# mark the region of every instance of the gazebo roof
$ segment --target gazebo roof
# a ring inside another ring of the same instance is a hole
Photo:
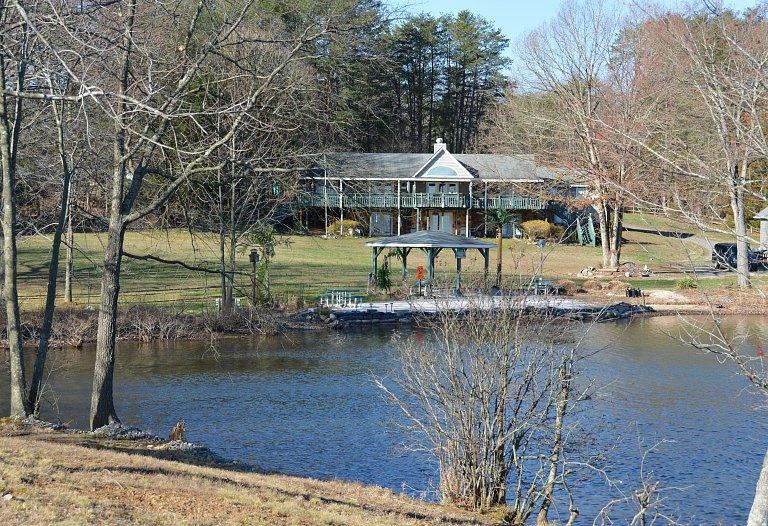
[[[764,220],[768,220],[768,207],[767,207],[758,212],[754,217],[754,219]]]
[[[475,238],[460,236],[444,232],[432,231],[425,230],[408,234],[379,239],[367,242],[366,245],[371,247],[388,248],[432,248],[465,249],[483,249],[496,248],[495,244],[486,242]]]

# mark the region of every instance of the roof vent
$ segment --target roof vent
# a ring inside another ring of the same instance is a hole
[[[434,153],[436,153],[441,150],[446,149],[446,146],[442,138],[436,138],[434,146]]]

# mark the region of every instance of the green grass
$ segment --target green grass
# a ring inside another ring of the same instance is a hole
[[[625,225],[633,227],[639,227],[657,230],[662,232],[671,231],[687,233],[702,237],[706,236],[711,242],[731,241],[730,236],[710,229],[703,232],[699,227],[682,219],[640,212],[635,213],[625,213],[623,219]],[[751,233],[752,236],[759,237],[759,230]],[[723,224],[718,226],[727,229]]]
[[[311,300],[325,290],[338,288],[364,290],[371,265],[371,253],[364,239],[329,239],[305,236],[285,236],[277,248],[270,274],[274,294],[281,301],[301,294]],[[219,278],[214,274],[205,274],[163,264],[124,258],[121,285],[121,301],[123,305],[142,303],[155,304],[171,304],[197,310],[213,309],[214,299],[219,296]],[[709,264],[710,251],[693,243],[641,232],[626,232],[622,261],[648,266],[655,271],[655,278],[626,280],[648,288],[673,288],[681,276],[680,269]],[[550,244],[542,251],[531,243],[520,240],[504,240],[504,275],[530,276],[537,273],[543,257],[543,274],[554,279],[575,278],[584,267],[600,267],[601,248]],[[217,265],[217,238],[211,234],[196,234],[193,240],[185,230],[128,232],[124,250],[136,254],[149,254],[214,269]],[[19,264],[20,296],[25,309],[39,309],[43,306],[51,241],[42,235],[19,239]],[[104,234],[76,234],[74,299],[77,305],[98,305],[100,266],[104,240]],[[443,253],[437,260],[437,277],[447,281],[455,276],[455,260],[450,253]],[[478,252],[470,251],[464,263],[464,270],[468,278],[482,274],[482,258]],[[720,287],[733,285],[733,276],[726,275],[702,280],[703,287]],[[418,265],[426,265],[426,257],[415,250],[408,258],[412,277]],[[238,295],[246,297],[250,294],[250,280],[246,275],[237,278]],[[250,272],[247,250],[238,254],[238,270]],[[391,261],[393,282],[399,281],[400,263],[395,259]],[[490,269],[494,274],[496,255],[492,250]]]

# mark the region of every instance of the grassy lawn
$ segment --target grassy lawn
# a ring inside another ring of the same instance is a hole
[[[310,300],[328,289],[345,289],[364,290],[371,265],[371,253],[364,239],[329,239],[305,236],[286,236],[277,248],[270,274],[275,296],[282,301],[302,295]],[[214,308],[214,298],[219,296],[217,276],[188,270],[181,267],[124,258],[121,295],[123,304],[172,304],[197,310]],[[674,287],[682,268],[709,265],[709,250],[694,243],[641,232],[626,232],[622,260],[648,266],[656,273],[653,279],[628,280],[642,282],[644,287]],[[532,276],[542,265],[544,275],[553,279],[574,278],[584,267],[600,267],[601,248],[548,244],[543,251],[530,242],[504,239],[504,276]],[[128,232],[124,249],[133,254],[149,254],[214,269],[217,265],[216,238],[210,234],[196,234],[193,240],[185,230]],[[51,240],[41,235],[19,239],[20,293],[25,309],[39,309],[43,305]],[[99,291],[99,268],[104,240],[103,234],[76,234],[74,299],[77,305],[97,305]],[[455,275],[455,260],[450,253],[443,253],[437,259],[437,276],[447,282]],[[464,270],[468,278],[482,275],[482,258],[478,252],[470,251],[464,263]],[[704,278],[702,286],[718,287],[731,285],[734,281],[732,275]],[[408,258],[412,277],[418,265],[426,265],[426,257],[415,250]],[[248,297],[250,293],[250,281],[247,276],[237,278],[238,296]],[[238,269],[244,272],[251,272],[247,252],[238,253]],[[400,272],[400,262],[391,260],[393,282]],[[492,250],[490,269],[494,274],[496,255]]]

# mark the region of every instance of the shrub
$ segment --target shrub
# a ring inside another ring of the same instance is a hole
[[[560,294],[571,296],[577,291],[577,287],[576,283],[570,280],[562,280],[555,282],[554,286],[557,288]]]
[[[544,220],[530,220],[522,223],[521,228],[526,238],[533,240],[553,238],[553,230],[555,225]]]
[[[389,293],[392,286],[390,275],[390,271],[388,261],[389,258],[385,258],[383,264],[378,268],[377,273],[375,277],[376,281],[376,285],[379,290]]]
[[[356,228],[359,227],[359,222],[351,219],[345,219],[343,220],[337,220],[331,223],[328,228],[328,233],[332,235],[353,236]]]
[[[586,291],[593,290],[603,290],[603,282],[599,280],[595,279],[591,279],[585,281],[582,286]]]
[[[677,281],[676,284],[676,288],[680,290],[685,290],[696,289],[698,285],[696,281],[693,277],[688,276]]]

